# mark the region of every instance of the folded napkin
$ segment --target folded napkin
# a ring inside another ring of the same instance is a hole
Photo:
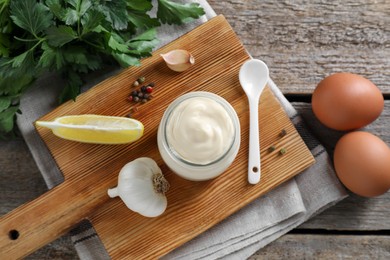
[[[321,211],[346,197],[347,193],[336,177],[326,150],[308,129],[297,110],[289,103],[271,79],[268,83],[271,89],[283,107],[312,153],[316,160],[315,164],[294,178],[254,201],[250,204],[212,228],[165,256],[164,259],[213,259],[217,258],[232,259],[243,259],[249,257],[258,250]],[[33,122],[53,109],[57,106],[57,96],[63,85],[61,79],[56,76],[48,74],[38,80],[30,90],[22,97],[21,108],[24,114],[18,115],[17,124],[49,188],[53,187],[63,181],[62,175],[43,142],[33,127]],[[81,259],[110,259],[92,226],[88,221],[83,221],[71,232],[72,240]],[[182,26],[162,26],[159,30],[160,47],[210,19],[216,14],[205,0],[187,2],[199,2],[205,10],[206,15],[192,23]],[[87,79],[88,84],[82,89],[85,91],[104,79],[117,73],[119,70],[108,69],[105,74],[101,72],[89,75]]]

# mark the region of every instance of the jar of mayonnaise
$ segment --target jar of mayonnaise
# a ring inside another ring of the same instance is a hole
[[[158,133],[158,147],[162,158],[169,168],[178,175],[188,180],[197,181],[209,180],[216,177],[225,171],[231,164],[235,158],[238,152],[240,144],[240,125],[238,117],[233,107],[223,98],[215,94],[208,92],[190,92],[174,100],[168,107],[164,114],[159,126]]]

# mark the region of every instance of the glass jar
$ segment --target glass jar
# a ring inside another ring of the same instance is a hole
[[[226,170],[234,160],[238,152],[240,144],[240,123],[237,115],[234,109],[226,100],[219,96],[210,92],[206,92],[199,91],[185,94],[173,101],[167,108],[159,125],[158,132],[158,148],[162,158],[169,168],[178,175],[188,180],[197,181],[209,180],[218,176]]]

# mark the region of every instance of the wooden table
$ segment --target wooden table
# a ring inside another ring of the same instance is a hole
[[[220,1],[209,0],[210,4],[218,14],[224,14],[251,54],[256,58],[264,60],[270,68],[270,75],[286,96],[303,113],[310,111],[310,105],[301,102],[310,102],[310,95],[318,82],[324,77],[335,72],[346,71],[363,75],[375,83],[382,91],[386,99],[390,98],[390,0],[289,1],[255,0]],[[254,254],[250,259],[310,259],[315,258],[390,259],[390,191],[380,197],[368,199],[353,195],[293,230]],[[11,141],[0,141],[0,214],[5,214],[14,208],[44,193],[47,189],[31,155],[22,138],[17,138]],[[79,259],[68,236],[64,236],[34,253],[27,259]],[[385,100],[385,111],[367,130],[380,136],[390,146],[389,120],[390,116],[390,100]],[[328,143],[329,153],[332,149],[332,139]]]

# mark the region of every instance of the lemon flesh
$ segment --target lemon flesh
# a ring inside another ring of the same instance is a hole
[[[140,121],[130,118],[110,116],[92,115],[77,115],[75,116],[65,116],[57,118],[53,121],[49,122],[45,121],[38,121],[35,123],[39,126],[50,128],[55,135],[64,139],[86,143],[105,144],[121,144],[133,142],[139,139],[143,135],[144,127]]]

